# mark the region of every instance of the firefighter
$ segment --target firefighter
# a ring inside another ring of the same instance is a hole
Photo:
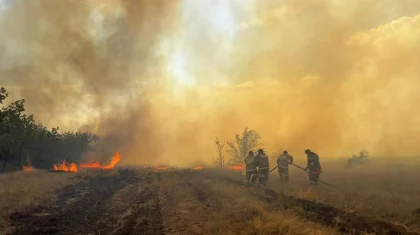
[[[258,176],[260,184],[264,185],[265,186],[267,185],[269,172],[269,162],[268,157],[261,148],[260,150],[259,148],[256,158],[256,164],[258,167]]]
[[[305,169],[306,170],[308,171],[309,180],[311,185],[317,185],[318,183],[319,177],[322,172],[322,168],[319,160],[319,156],[315,153],[308,149],[304,151],[307,156],[307,165]]]
[[[293,162],[293,158],[291,155],[290,156],[286,150],[277,158],[277,161],[278,171],[280,178],[280,179],[283,184],[287,184],[289,180],[289,164],[292,164]]]
[[[246,170],[246,175],[245,184],[248,184],[249,182],[254,183],[257,177],[256,160],[256,158],[253,152],[254,151],[249,151],[249,153],[247,157],[245,158]]]

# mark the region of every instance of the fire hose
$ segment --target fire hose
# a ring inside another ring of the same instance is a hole
[[[311,174],[309,174],[309,178],[310,176],[311,178],[324,184],[331,187],[339,188],[339,187],[328,183],[319,179],[314,178]],[[295,167],[300,169],[306,172],[307,172],[307,170],[295,164],[291,163],[290,165],[296,166]],[[276,167],[270,170],[269,172],[271,172],[278,168],[278,166],[276,166]]]

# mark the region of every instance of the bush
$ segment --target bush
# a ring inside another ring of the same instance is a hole
[[[346,164],[346,168],[351,168],[355,165],[358,165],[366,163],[368,160],[369,155],[368,151],[364,150],[361,150],[358,155],[354,154],[350,159],[349,157]]]

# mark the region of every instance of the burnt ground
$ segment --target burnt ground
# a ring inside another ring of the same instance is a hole
[[[346,213],[333,207],[307,200],[286,196],[265,188],[243,186],[242,182],[226,175],[208,171],[173,171],[157,172],[150,170],[124,170],[104,172],[87,175],[78,183],[61,188],[47,201],[33,208],[11,214],[10,218],[14,227],[13,235],[28,234],[190,234],[310,234],[295,232],[300,230],[291,226],[294,222],[284,223],[282,217],[288,212],[313,224],[313,231],[332,231],[331,234],[420,234],[407,231],[404,227],[386,222],[365,218],[353,213]],[[307,222],[299,222],[302,227]]]

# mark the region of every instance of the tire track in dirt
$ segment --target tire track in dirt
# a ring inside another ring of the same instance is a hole
[[[162,199],[163,217],[167,234],[261,234],[297,234],[291,233],[291,228],[279,221],[282,216],[277,213],[272,213],[265,211],[265,204],[255,200],[254,196],[246,192],[248,188],[236,186],[213,178],[199,172],[183,171],[185,172],[169,172],[163,174],[163,179],[161,195]]]
[[[217,196],[212,193],[209,189],[202,185],[200,183],[197,178],[193,177],[186,171],[178,172],[168,172],[162,173],[161,194],[160,194],[162,205],[163,220],[165,225],[165,234],[214,234],[208,226],[208,222],[212,220],[213,214],[221,210],[222,204],[217,200]]]
[[[279,210],[284,209],[297,211],[303,217],[311,221],[330,227],[338,228],[340,232],[347,234],[358,235],[367,234],[400,235],[420,235],[420,233],[407,231],[405,227],[378,220],[363,217],[355,213],[348,213],[334,207],[304,199],[297,198],[290,196],[282,195],[273,190],[266,188],[261,189],[253,185],[249,191],[260,200],[270,204],[273,209]],[[218,176],[213,176],[215,179],[227,182],[233,185],[243,185],[241,181],[226,177]],[[208,177],[212,177],[210,174]]]
[[[158,174],[154,175],[152,172],[148,172],[143,181],[138,183],[133,190],[128,191],[125,194],[130,196],[135,195],[134,200],[127,201],[128,197],[122,195],[123,200],[130,205],[122,214],[123,216],[120,217],[118,227],[109,233],[113,235],[136,234],[155,234],[157,235],[164,234],[163,229],[162,216],[160,207],[159,188],[160,190],[159,184],[155,182],[161,176]],[[103,213],[100,215],[115,214],[115,210],[111,209],[107,213]]]
[[[116,174],[110,172],[87,177],[82,182],[65,187],[57,192],[57,200],[52,200],[36,207],[25,212],[14,213],[10,217],[16,229],[12,234],[14,235],[27,234],[94,234],[94,231],[85,224],[84,219],[85,215],[99,198],[102,198],[93,212],[89,215],[88,220],[89,224],[100,230],[102,234],[163,234],[163,230],[160,213],[158,192],[159,188],[154,183],[156,177],[150,172],[145,172],[126,170],[121,170]]]

